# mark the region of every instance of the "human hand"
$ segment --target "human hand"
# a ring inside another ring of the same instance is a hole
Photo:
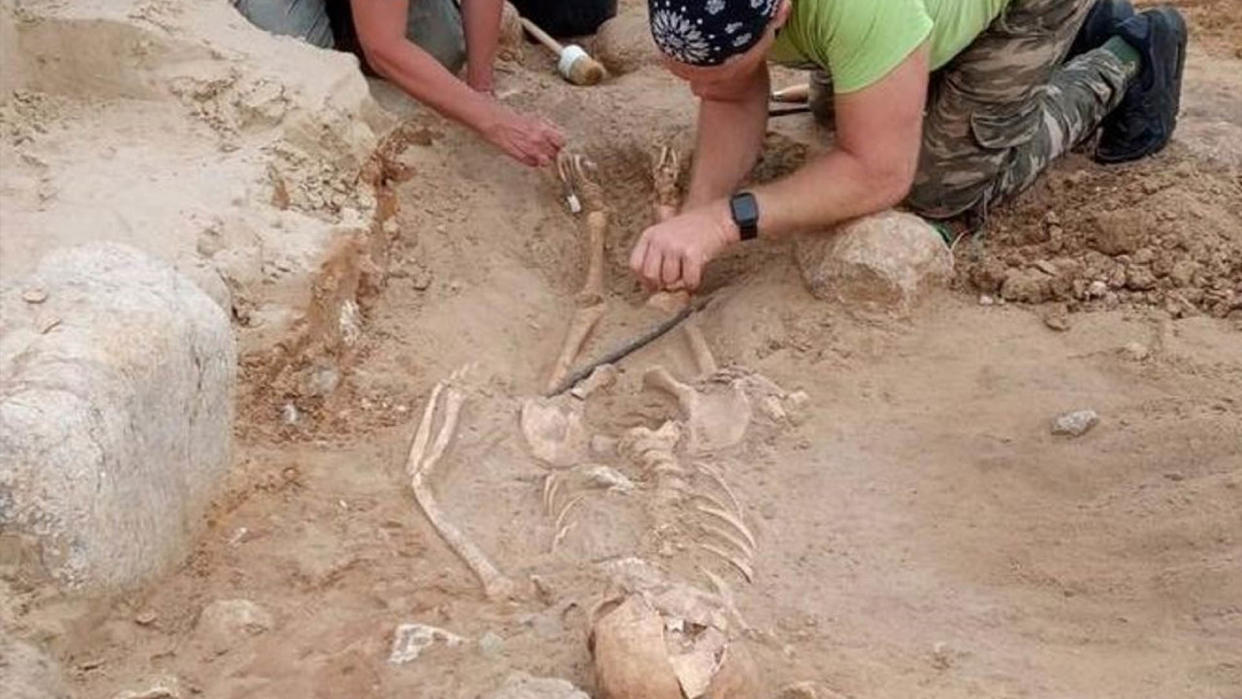
[[[544,166],[553,162],[557,154],[564,144],[564,137],[556,126],[542,118],[516,112],[501,106],[498,117],[481,129],[484,138],[504,151],[513,158],[529,166]]]
[[[630,259],[630,269],[639,276],[647,291],[687,289],[693,290],[699,286],[705,264],[738,239],[739,234],[729,214],[727,204],[722,201],[688,211],[647,228],[641,235],[632,252]]]

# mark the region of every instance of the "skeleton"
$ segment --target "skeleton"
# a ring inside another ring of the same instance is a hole
[[[588,560],[605,560],[602,566],[613,586],[588,616],[598,687],[604,697],[698,698],[755,697],[755,669],[737,635],[750,630],[735,606],[732,584],[754,580],[758,542],[744,506],[719,463],[695,458],[720,453],[743,442],[753,418],[752,398],[773,423],[781,422],[788,394],[762,376],[733,368],[719,368],[693,316],[682,326],[697,372],[690,383],[680,381],[664,367],[653,367],[644,374],[644,386],[667,392],[677,400],[682,420],[624,430],[621,434],[588,436],[582,415],[593,392],[614,383],[615,369],[606,365],[565,393],[549,398],[531,398],[522,405],[520,424],[533,454],[549,469],[542,482],[542,505],[551,527],[550,552],[562,556],[577,550]],[[587,209],[589,267],[576,312],[550,384],[560,384],[583,341],[603,313],[602,253],[607,211],[588,162],[569,156],[560,162],[569,195],[582,194]],[[677,211],[680,161],[675,151],[664,147],[653,160],[656,217],[663,220]],[[638,516],[640,538],[628,541],[623,557],[592,546],[591,530],[580,525],[604,519],[610,532],[622,529],[610,518],[619,513]],[[654,294],[648,304],[675,313],[690,301],[685,291]],[[590,456],[622,460],[611,465],[590,462]],[[646,561],[663,560],[661,567]]]

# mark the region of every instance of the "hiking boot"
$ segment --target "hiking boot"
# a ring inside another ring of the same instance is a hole
[[[1132,4],[1127,0],[1097,0],[1084,21],[1070,49],[1067,60],[1101,46],[1116,33],[1118,27],[1121,23],[1135,14]]]
[[[1119,106],[1105,118],[1102,124],[1102,134],[1095,155],[1097,162],[1116,163],[1134,160],[1156,153],[1165,147],[1173,134],[1180,105],[1180,95],[1187,40],[1187,27],[1180,13],[1171,6],[1162,6],[1135,15],[1118,25],[1115,34],[1139,52],[1142,62],[1139,73],[1128,89]]]

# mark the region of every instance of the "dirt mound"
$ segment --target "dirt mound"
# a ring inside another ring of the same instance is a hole
[[[1151,306],[1165,309],[1175,317],[1203,312],[1219,318],[1242,313],[1242,211],[1236,205],[1242,198],[1242,179],[1233,171],[1188,160],[1176,145],[1167,154],[1125,168],[1120,178],[1116,170],[1097,167],[1080,156],[1059,167],[1011,207],[999,211],[978,241],[965,241],[957,248],[958,281],[988,295],[1022,303],[1065,302],[1071,310],[1093,310],[1122,307]]]

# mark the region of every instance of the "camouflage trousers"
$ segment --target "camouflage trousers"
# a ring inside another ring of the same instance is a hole
[[[1065,62],[1065,57],[1094,0],[1011,0],[1010,5],[970,46],[933,75],[925,119],[919,167],[905,205],[929,219],[947,219],[969,211],[985,218],[988,205],[1027,189],[1055,158],[1059,157],[1088,136],[1119,103],[1136,70],[1105,49],[1095,49]]]

